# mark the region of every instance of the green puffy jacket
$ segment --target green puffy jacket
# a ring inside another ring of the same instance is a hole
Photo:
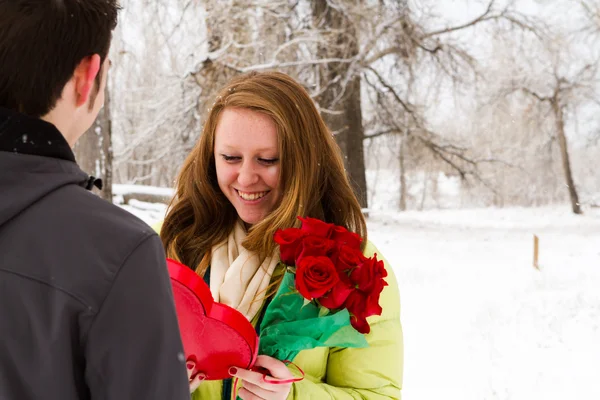
[[[372,330],[366,337],[369,347],[360,349],[346,348],[319,348],[303,351],[292,361],[305,372],[305,380],[294,383],[288,399],[306,400],[311,399],[319,400],[330,399],[400,399],[403,375],[403,336],[400,318],[400,299],[398,285],[393,270],[373,244],[368,242],[364,252],[365,256],[370,257],[375,253],[384,261],[388,275],[386,279],[388,285],[381,294],[380,301],[383,311],[381,316],[373,316],[368,318]],[[192,394],[192,400],[209,399],[222,399],[222,381],[203,382],[197,391]]]

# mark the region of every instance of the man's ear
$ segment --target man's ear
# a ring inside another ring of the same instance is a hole
[[[101,64],[101,60],[99,54],[94,54],[83,59],[76,68],[74,74],[76,91],[77,93],[77,99],[76,104],[78,107],[83,105],[87,102],[89,98],[95,83],[95,79],[100,70]]]

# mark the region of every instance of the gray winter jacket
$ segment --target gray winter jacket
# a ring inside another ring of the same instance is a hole
[[[169,400],[190,399],[181,343],[163,249],[159,238],[144,222],[86,190],[92,180],[77,166],[71,149],[59,131],[52,124],[0,108],[0,400],[151,399]]]

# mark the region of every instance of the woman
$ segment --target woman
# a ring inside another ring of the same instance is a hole
[[[176,194],[161,229],[161,236],[168,255],[195,269],[207,282],[216,301],[232,306],[242,313],[260,330],[260,321],[268,301],[277,289],[283,272],[278,267],[278,249],[272,237],[276,230],[299,225],[298,216],[308,216],[346,227],[364,238],[364,254],[371,257],[377,249],[366,241],[366,222],[346,176],[339,149],[306,91],[287,75],[275,72],[261,73],[254,72],[234,79],[221,91],[209,113],[201,138],[185,162],[178,178]],[[369,318],[371,331],[366,337],[370,347],[359,349],[320,348],[303,351],[292,361],[306,373],[303,381],[286,385],[272,385],[264,382],[262,373],[233,368],[230,373],[241,381],[240,397],[244,399],[290,399],[362,398],[367,399],[400,398],[402,375],[402,333],[399,315],[399,292],[392,270],[386,262],[388,284],[381,296],[382,315]],[[231,380],[220,382],[203,382],[193,394],[196,399],[229,399],[232,395]],[[289,379],[293,375],[283,362],[267,356],[260,356],[256,365],[266,369],[273,378]]]

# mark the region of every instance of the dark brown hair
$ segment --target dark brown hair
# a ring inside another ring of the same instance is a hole
[[[35,117],[41,117],[53,109],[62,92],[63,88],[72,76],[77,65],[86,57],[96,54],[100,55],[102,62],[107,57],[112,37],[112,32],[116,26],[119,7],[116,0],[0,0],[0,107],[5,107]]]
[[[366,223],[359,204],[353,192],[345,172],[340,150],[309,95],[302,86],[285,74],[276,72],[253,72],[234,79],[222,89],[208,115],[200,139],[185,161],[177,181],[176,192],[161,230],[161,237],[169,257],[178,259],[203,275],[209,263],[211,247],[226,239],[238,217],[234,208],[219,188],[216,175],[214,151],[215,132],[222,111],[228,106],[249,109],[270,116],[277,127],[280,164],[280,183],[283,196],[279,205],[262,221],[252,226],[244,243],[244,247],[259,254],[261,258],[272,254],[276,247],[273,237],[275,230],[300,225],[297,216],[308,216],[346,227],[366,239]]]

